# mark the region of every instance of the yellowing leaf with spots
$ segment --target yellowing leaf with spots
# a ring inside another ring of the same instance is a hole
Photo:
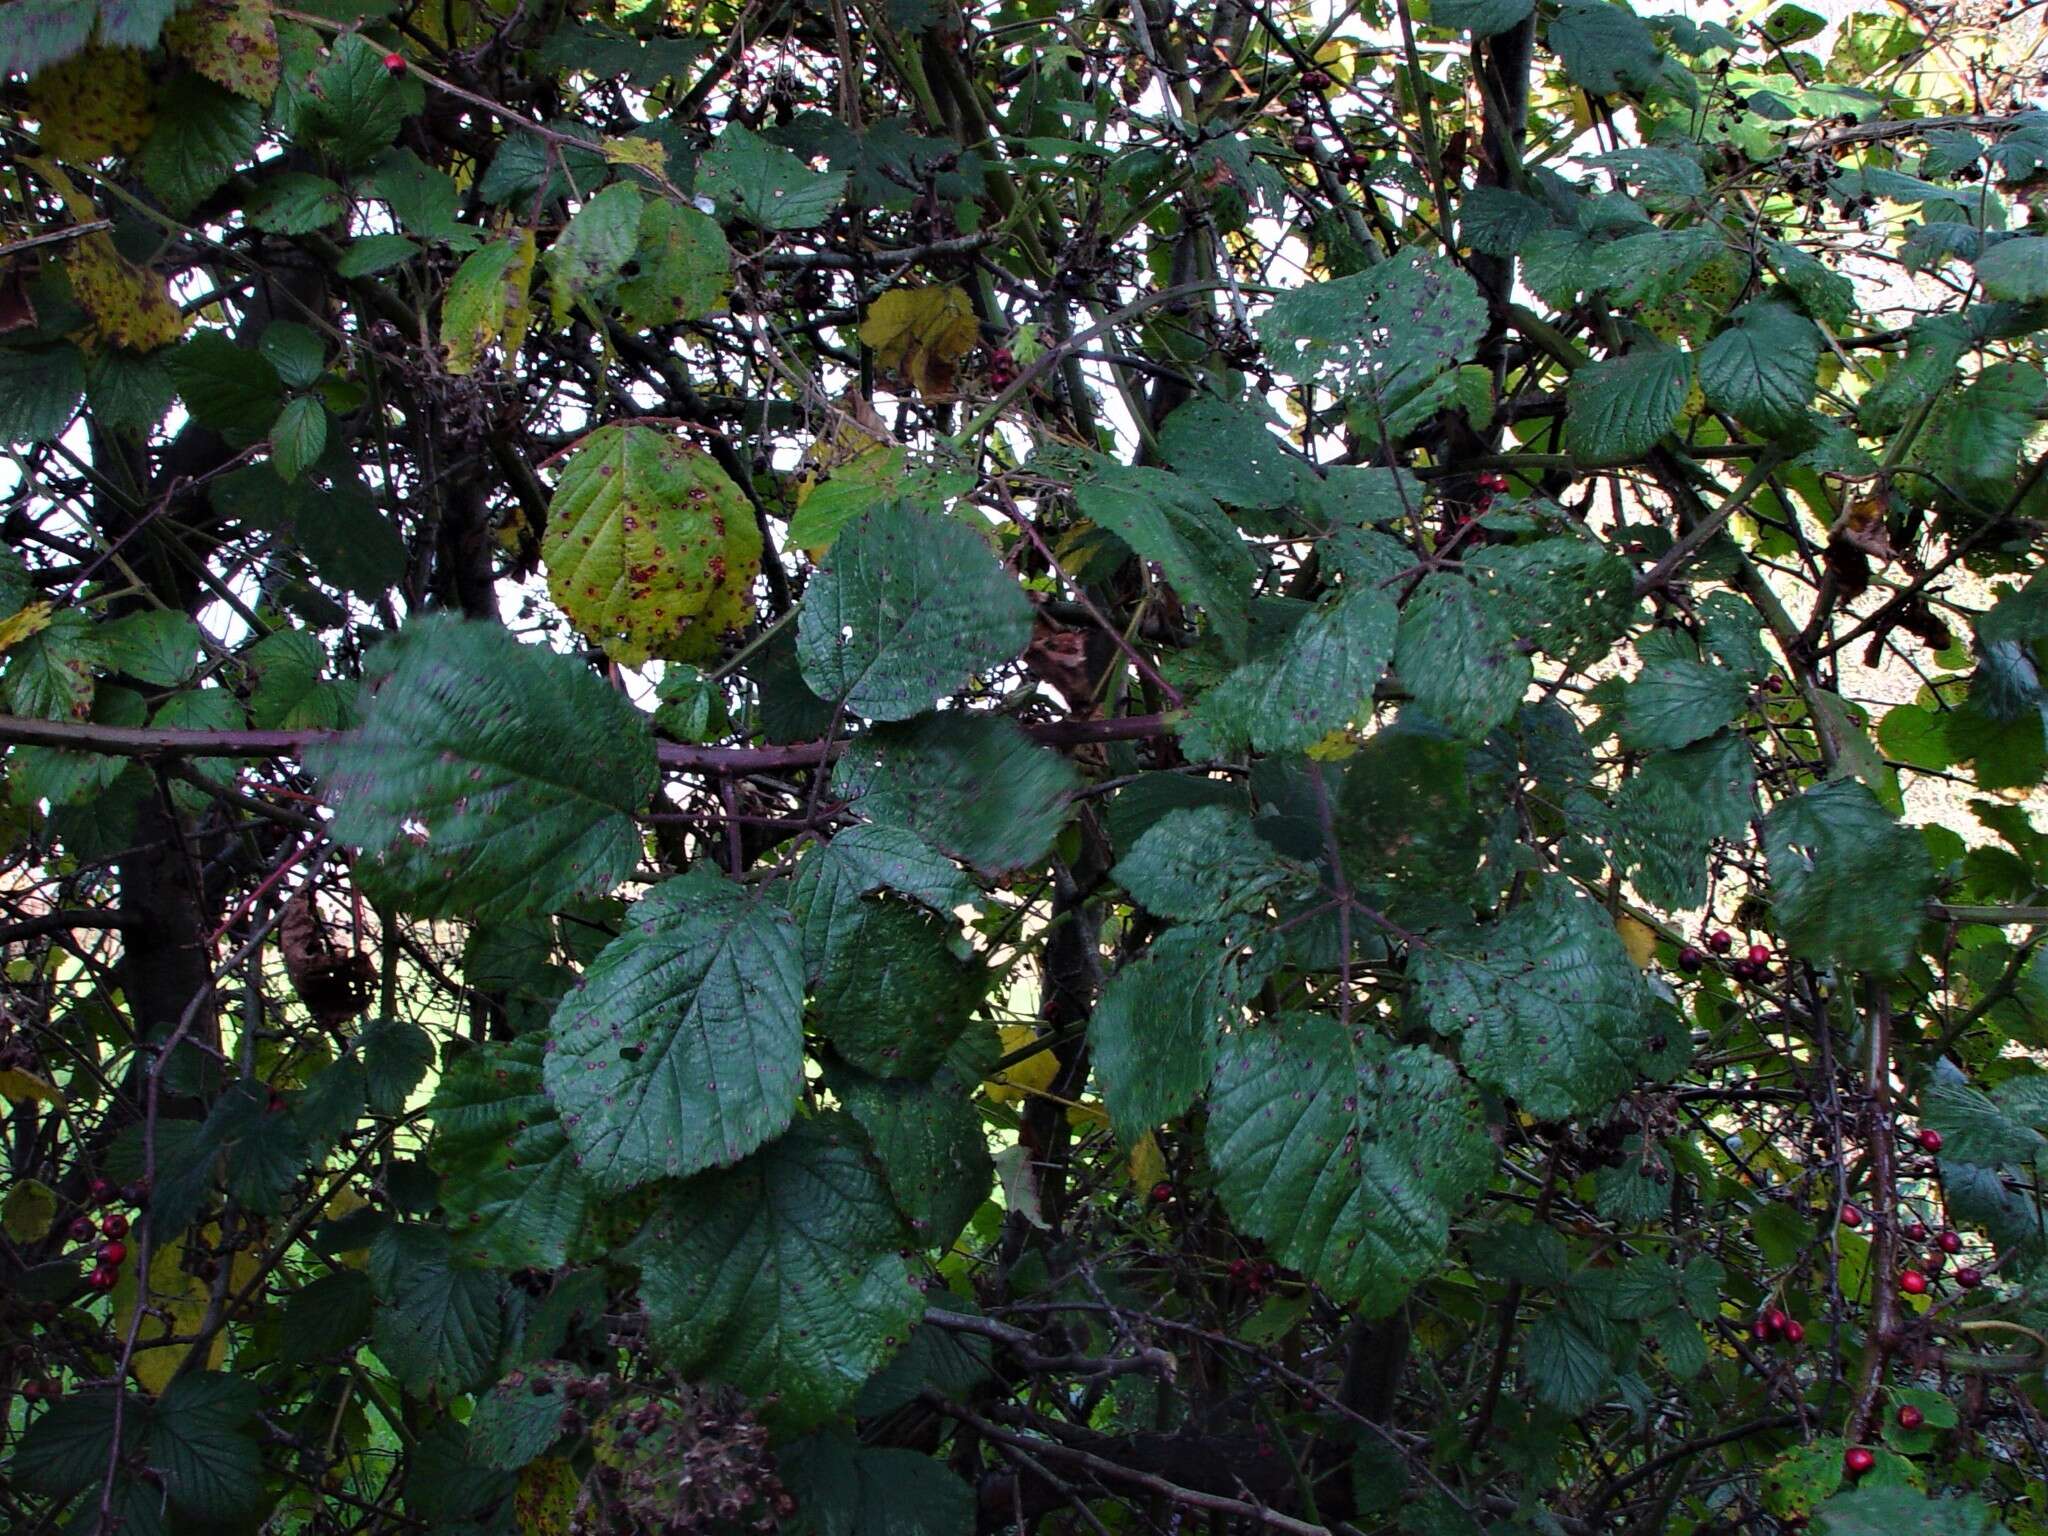
[[[90,318],[90,325],[74,335],[84,346],[96,350],[111,346],[138,353],[152,351],[180,339],[186,328],[186,318],[170,296],[162,277],[123,258],[108,235],[102,232],[72,243],[64,257],[74,297]]]
[[[11,1187],[0,1201],[0,1228],[17,1243],[33,1243],[42,1240],[54,1225],[57,1209],[56,1193],[36,1179],[24,1179]]]
[[[955,365],[977,343],[978,325],[966,292],[954,287],[896,288],[876,298],[859,330],[860,339],[873,349],[882,369],[907,381],[922,395],[949,393],[954,383]]]
[[[565,467],[551,503],[542,552],[552,598],[581,630],[613,657],[633,664],[651,657],[692,661],[713,653],[720,636],[752,615],[752,584],[761,564],[762,540],[749,501],[706,451],[644,426],[610,426],[589,434]]]
[[[140,54],[127,50],[91,48],[36,75],[26,88],[30,114],[40,121],[42,148],[55,157],[80,164],[137,150],[148,137],[154,125],[152,84]]]
[[[666,151],[658,141],[650,138],[621,137],[606,139],[599,145],[604,158],[608,163],[626,165],[661,175],[666,172]]]
[[[13,646],[47,628],[51,622],[52,608],[48,602],[35,602],[27,605],[8,618],[0,621],[0,653],[4,653]]]
[[[558,1457],[540,1457],[521,1469],[514,1497],[514,1513],[521,1536],[568,1536],[582,1483],[570,1463]]]
[[[1657,940],[1654,930],[1638,919],[1627,914],[1616,917],[1615,926],[1629,957],[1639,969],[1648,969],[1654,958]]]
[[[275,22],[268,0],[200,0],[171,19],[162,36],[167,49],[190,64],[196,71],[227,90],[267,106],[281,80],[281,54]]]
[[[987,1078],[989,1099],[999,1103],[1017,1102],[1027,1097],[1042,1094],[1049,1088],[1057,1072],[1057,1060],[1049,1050],[1041,1050]],[[999,1028],[999,1042],[1005,1057],[1039,1039],[1036,1029],[1027,1025],[1004,1025]]]
[[[443,303],[441,334],[448,373],[459,375],[473,372],[491,344],[500,344],[508,363],[520,349],[531,320],[530,285],[536,257],[536,240],[530,229],[471,252],[450,282]]]

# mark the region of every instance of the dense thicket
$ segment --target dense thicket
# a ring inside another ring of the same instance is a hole
[[[2048,325],[2048,36],[2039,4],[1651,12],[1604,0],[1204,1],[18,0],[0,10],[0,711],[0,1097],[0,1521],[14,1531],[1170,1533],[2048,1531],[2048,968],[2044,330]]]

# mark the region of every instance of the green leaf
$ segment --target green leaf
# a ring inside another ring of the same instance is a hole
[[[106,1474],[115,1440],[114,1393],[102,1390],[71,1392],[48,1406],[24,1431],[16,1446],[9,1473],[27,1491],[63,1497],[98,1483]],[[121,1444],[124,1455],[140,1441],[147,1410],[147,1400],[131,1393],[124,1404],[120,1428]]]
[[[1564,1414],[1576,1417],[1594,1408],[1614,1376],[1606,1352],[1576,1326],[1563,1308],[1554,1308],[1538,1318],[1522,1341],[1522,1360],[1538,1401]]]
[[[1271,968],[1271,961],[1246,960],[1243,934],[1219,924],[1190,924],[1171,928],[1109,980],[1089,1022],[1089,1038],[1095,1071],[1118,1138],[1128,1146],[1186,1110],[1209,1083],[1224,1029],[1238,1018],[1241,1002]]]
[[[866,1133],[898,1207],[921,1247],[942,1250],[950,1248],[989,1193],[994,1174],[983,1123],[967,1093],[944,1072],[933,1081],[884,1080],[843,1072],[830,1078],[835,1097]]]
[[[267,1501],[258,1444],[248,1430],[262,1403],[256,1383],[242,1376],[198,1371],[174,1380],[150,1411],[144,1450],[145,1462],[161,1476],[166,1493],[181,1511],[197,1519],[224,1525],[263,1507]]]
[[[1346,592],[1300,622],[1275,654],[1242,667],[1203,697],[1190,722],[1238,743],[1248,741],[1260,752],[1297,752],[1372,716],[1375,686],[1394,652],[1399,613],[1390,594],[1371,587]]]
[[[287,403],[270,429],[272,463],[281,477],[289,482],[319,458],[326,446],[328,431],[327,413],[320,401],[312,396],[301,396]]]
[[[95,634],[95,646],[106,670],[158,687],[176,687],[188,681],[197,669],[202,638],[200,628],[185,614],[161,610],[150,610],[129,614],[102,624]]]
[[[1657,81],[1662,56],[1648,27],[1625,5],[1602,0],[1565,0],[1546,31],[1546,44],[1564,65],[1572,82],[1597,95],[1609,95],[1623,88],[1647,92]]]
[[[303,235],[326,229],[340,221],[347,212],[346,196],[341,187],[327,178],[302,171],[288,171],[267,175],[243,205],[243,216],[250,226],[263,232],[284,235]]]
[[[404,265],[420,254],[422,249],[413,239],[389,232],[358,237],[349,244],[335,264],[336,273],[345,278],[362,278],[377,275]]]
[[[1478,738],[1513,714],[1534,676],[1531,662],[1518,648],[1498,605],[1489,603],[1474,584],[1450,572],[1435,572],[1426,577],[1401,615],[1393,661],[1396,675],[1422,712],[1462,737]]]
[[[1472,360],[1487,327],[1487,307],[1471,277],[1447,258],[1404,253],[1358,274],[1280,292],[1256,323],[1275,371],[1302,382],[1317,381],[1353,401],[1361,418],[1383,437],[1395,437],[1421,423],[1439,403],[1432,387],[1459,365]]]
[[[1224,1038],[1212,1087],[1205,1148],[1224,1207],[1245,1231],[1265,1241],[1277,1261],[1303,1271],[1369,1317],[1395,1311],[1407,1290],[1435,1269],[1447,1253],[1450,1217],[1489,1177],[1495,1156],[1476,1101],[1451,1064],[1426,1047],[1391,1047],[1376,1033],[1351,1034],[1329,1018],[1293,1015]]]
[[[820,1536],[969,1536],[976,1526],[974,1494],[945,1463],[912,1450],[866,1447],[841,1430],[802,1439],[778,1453],[777,1470],[802,1509],[811,1512],[812,1529]]]
[[[91,38],[95,19],[94,7],[79,0],[17,0],[0,11],[0,76],[33,75],[82,51]]]
[[[1206,493],[1228,505],[1255,510],[1269,510],[1291,505],[1301,500],[1305,481],[1314,475],[1307,460],[1288,454],[1277,436],[1267,429],[1265,414],[1247,404],[1198,397],[1169,415],[1160,433],[1161,451],[1172,468]]]
[[[806,682],[820,697],[874,720],[897,721],[922,713],[963,687],[963,680],[1016,659],[1031,636],[1032,610],[1016,580],[997,560],[984,538],[962,522],[891,504],[875,509],[843,529],[833,543],[828,567],[813,577],[805,593],[797,631],[797,655]]]
[[[1816,387],[1821,338],[1812,323],[1785,305],[1759,300],[1737,312],[1731,325],[1705,347],[1699,358],[1700,384],[1707,401],[1763,433],[1787,430],[1803,423]]]
[[[1551,225],[1551,215],[1541,202],[1503,187],[1482,186],[1471,189],[1460,206],[1458,231],[1459,241],[1480,254],[1507,257],[1514,256],[1533,235]]]
[[[1309,867],[1287,858],[1257,834],[1241,808],[1213,805],[1168,811],[1152,823],[1111,873],[1139,904],[1160,917],[1206,922],[1237,913],[1258,913],[1291,888],[1314,883]]]
[[[375,1019],[358,1034],[356,1045],[365,1071],[366,1104],[373,1113],[393,1117],[403,1115],[412,1094],[433,1067],[435,1054],[433,1038],[420,1024],[400,1019]]]
[[[1554,877],[1538,882],[1530,895],[1494,924],[1430,936],[1413,961],[1417,992],[1432,1028],[1461,1040],[1461,1058],[1474,1077],[1512,1097],[1521,1109],[1542,1119],[1558,1119],[1603,1108],[1633,1082],[1645,1035],[1652,1026],[1647,989],[1605,910],[1572,892],[1569,882]]]
[[[374,1311],[374,1297],[368,1275],[355,1269],[336,1269],[313,1280],[292,1293],[284,1307],[281,1328],[282,1347],[295,1359],[310,1363],[353,1351],[371,1327]]]
[[[809,229],[825,223],[846,191],[844,173],[815,173],[795,155],[757,136],[741,123],[730,122],[698,163],[696,185],[698,193],[713,198],[721,208],[767,230]]]
[[[850,746],[836,767],[832,789],[872,822],[913,831],[927,843],[970,866],[993,874],[1032,863],[1045,853],[1067,816],[1067,795],[1079,784],[1075,768],[1059,754],[1031,743],[1014,723],[981,715],[942,712],[902,726],[882,728]]]
[[[1627,463],[1646,453],[1675,425],[1693,381],[1693,359],[1689,352],[1658,346],[1641,346],[1625,356],[1584,365],[1573,374],[1568,389],[1567,443],[1576,462],[1587,467]]]
[[[806,852],[789,904],[802,923],[806,913],[829,913],[870,891],[887,888],[918,901],[942,917],[979,901],[980,891],[951,860],[938,853],[916,835],[899,827],[864,824],[847,828]],[[807,965],[817,960],[806,928]]]
[[[278,630],[251,646],[243,655],[258,676],[250,697],[251,723],[261,729],[347,729],[356,722],[354,682],[321,679],[328,657],[317,636],[302,630]]]
[[[419,1226],[393,1226],[379,1236],[372,1252],[372,1279],[380,1301],[373,1332],[373,1345],[380,1360],[409,1392],[464,1392],[486,1380],[498,1353],[506,1321],[500,1276],[490,1271],[458,1266],[447,1233]]]
[[[1771,905],[1785,943],[1801,957],[1851,970],[1896,974],[1915,954],[1923,904],[1934,886],[1927,846],[1915,830],[1899,825],[1865,784],[1849,778],[1817,785],[1776,805],[1764,820],[1763,835],[1771,881]]]
[[[1214,629],[1232,655],[1242,655],[1246,641],[1249,592],[1256,570],[1239,532],[1212,498],[1181,477],[1159,470],[1128,467],[1099,463],[1095,474],[1075,487],[1075,503],[1084,516],[1113,533],[1143,559],[1155,562],[1175,589],[1205,610]]]
[[[558,1360],[542,1360],[510,1375],[478,1397],[469,1422],[469,1458],[481,1465],[508,1471],[520,1469],[540,1456],[561,1436],[563,1415],[576,1409],[566,1390],[571,1382],[580,1382],[581,1374],[572,1364]]]
[[[1623,744],[1635,751],[1650,751],[1682,747],[1716,733],[1742,713],[1748,700],[1748,688],[1742,675],[1725,668],[1680,659],[1655,662],[1645,668],[1625,691],[1620,733]]]
[[[5,653],[4,688],[10,712],[34,718],[86,720],[92,711],[95,689],[92,667],[99,659],[97,636],[88,614],[76,608],[60,608],[50,614],[48,624]]]
[[[86,386],[84,364],[78,349],[67,344],[49,348],[29,349],[0,348],[0,444],[12,446],[46,442],[59,436],[70,422]]]
[[[2037,413],[2048,398],[2048,382],[2038,368],[2024,362],[2001,362],[1988,365],[1961,391],[1943,403],[1917,445],[1916,457],[1966,498],[1990,509],[2001,509],[2012,492],[2021,454],[2035,427]]]
[[[1938,314],[1915,321],[1908,331],[1906,357],[1895,360],[1859,404],[1860,423],[1872,434],[1887,433],[1903,425],[1909,415],[1936,396],[1954,377],[1957,364],[1970,348],[1972,338],[1968,324],[1961,316]]]
[[[1456,30],[1468,30],[1478,37],[1494,36],[1509,30],[1528,17],[1533,9],[1534,0],[1434,0],[1429,15],[1430,25]]]
[[[1894,1485],[1871,1485],[1838,1494],[1814,1508],[1817,1536],[2012,1536],[2009,1530],[1975,1494],[1931,1496],[1916,1488]]]
[[[758,1398],[773,1394],[772,1418],[802,1426],[830,1417],[850,1401],[873,1370],[901,1345],[925,1304],[902,1254],[908,1239],[884,1181],[866,1159],[854,1126],[829,1114],[804,1121],[732,1169],[703,1174],[670,1188],[661,1209],[628,1256],[638,1262],[654,1348],[663,1361],[692,1378],[728,1383]]]
[[[203,425],[223,431],[247,434],[252,439],[268,431],[277,414],[283,393],[274,368],[257,350],[238,346],[224,331],[201,331],[190,337],[169,356],[170,372],[189,413]]]
[[[926,1077],[941,1063],[966,1026],[986,979],[980,968],[957,959],[950,945],[955,925],[920,908],[884,899],[867,897],[841,907],[828,939],[813,991],[811,1026],[842,1057],[864,1072],[881,1077]]]
[[[222,186],[255,151],[264,116],[259,104],[221,88],[190,71],[174,74],[160,89],[156,101],[156,127],[133,161],[135,169],[173,214],[184,215]]]
[[[555,305],[558,318],[569,314],[569,297],[593,298],[607,291],[636,251],[643,208],[643,193],[630,183],[614,183],[588,198],[543,258],[559,289]]]
[[[303,389],[312,385],[323,373],[325,348],[321,338],[308,327],[291,321],[274,321],[265,327],[258,348],[263,357],[270,362],[280,381],[290,389]]]
[[[588,1182],[601,1191],[623,1191],[662,1177],[683,1176],[740,1159],[788,1126],[801,1082],[802,973],[796,930],[788,918],[756,894],[702,866],[656,887],[630,911],[625,930],[605,948],[555,1013],[544,1077]]]
[[[383,51],[357,32],[346,32],[338,38],[300,97],[293,135],[320,147],[346,165],[357,166],[367,163],[391,143],[404,119],[422,105],[425,91],[415,79],[395,77],[383,64]]]
[[[617,284],[615,295],[627,325],[642,329],[656,329],[709,316],[722,310],[730,283],[731,251],[717,222],[698,210],[666,199],[650,199],[640,221],[637,244],[632,257],[639,273]]]
[[[591,1194],[556,1106],[543,1087],[544,1040],[536,1034],[513,1041],[480,1046],[452,1060],[440,1079],[430,1111],[435,1128],[431,1159],[445,1176],[443,1188],[450,1228],[459,1250],[480,1262],[507,1269],[534,1267],[553,1270],[563,1264],[591,1206]]]
[[[356,731],[308,749],[307,760],[325,784],[335,838],[371,853],[363,871],[421,915],[456,915],[483,920],[554,910],[578,897],[608,891],[636,867],[642,844],[633,818],[653,794],[658,772],[646,721],[581,662],[520,643],[501,626],[436,616],[415,620],[385,644],[385,677]],[[576,753],[562,753],[565,740],[585,743]]]
[[[2048,301],[2048,239],[2038,235],[2013,235],[1990,247],[1974,263],[1977,277],[1987,298],[2032,303]]]

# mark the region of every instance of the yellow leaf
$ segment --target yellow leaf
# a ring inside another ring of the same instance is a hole
[[[15,645],[49,626],[52,611],[51,604],[47,602],[30,603],[10,617],[0,621],[0,654]]]
[[[1092,1102],[1072,1104],[1067,1108],[1066,1118],[1071,1129],[1082,1131],[1098,1128],[1107,1129],[1110,1123],[1106,1110],[1101,1106]]]
[[[180,1370],[192,1346],[185,1342],[204,1323],[209,1305],[211,1284],[184,1268],[185,1242],[181,1236],[156,1247],[151,1256],[147,1304],[142,1311],[132,1367],[136,1381],[153,1396],[161,1393]],[[111,1294],[118,1336],[124,1337],[136,1318],[138,1244],[131,1243]],[[253,1248],[238,1251],[228,1269],[227,1288],[231,1296],[252,1278],[260,1261]],[[227,1329],[217,1330],[209,1342],[205,1364],[210,1369],[217,1368],[226,1356]],[[218,1238],[218,1226],[210,1225],[200,1231],[201,1242],[210,1247]]]
[[[73,337],[94,351],[109,346],[140,353],[152,351],[180,339],[186,328],[186,318],[171,298],[163,278],[126,260],[104,231],[70,243],[64,259],[74,296],[92,322]]]
[[[1049,1050],[1041,1050],[988,1078],[988,1096],[997,1103],[1017,1102],[1028,1096],[1044,1093],[1050,1086],[1057,1072],[1058,1061]],[[1030,1025],[1004,1025],[999,1028],[999,1043],[1005,1057],[1038,1039],[1037,1031]]]
[[[226,89],[262,105],[268,105],[281,80],[281,52],[275,22],[268,0],[200,0],[171,19],[164,29],[163,40],[167,50],[188,62],[198,73]]]
[[[517,355],[531,321],[530,283],[537,253],[533,230],[522,230],[516,235],[481,248],[466,258],[449,284],[443,303],[441,337],[449,373],[460,375],[473,371],[490,345],[500,344],[508,361]]]
[[[956,287],[895,288],[875,300],[859,330],[860,338],[875,351],[878,363],[888,372],[907,380],[919,393],[928,395],[949,392],[954,382],[954,366],[976,343],[980,333],[967,293]]]
[[[636,167],[660,176],[666,174],[666,154],[664,146],[651,138],[622,137],[603,139],[600,148],[606,162]]]
[[[1165,1160],[1154,1135],[1148,1132],[1130,1150],[1128,1162],[1128,1171],[1132,1184],[1139,1189],[1148,1191],[1155,1185],[1165,1179],[1167,1171]]]
[[[65,1101],[61,1090],[41,1077],[20,1068],[0,1069],[0,1097],[14,1103],[33,1101],[47,1102],[61,1108]]]
[[[517,1526],[523,1536],[568,1536],[582,1482],[569,1462],[557,1457],[542,1457],[527,1464],[520,1472],[513,1506]]]
[[[41,145],[50,154],[79,165],[136,150],[148,137],[154,124],[152,85],[141,55],[133,51],[90,48],[37,74],[26,89],[30,114],[41,122]]]
[[[1657,937],[1653,929],[1631,915],[1623,914],[1616,918],[1615,926],[1629,957],[1640,969],[1650,968],[1656,949]]]
[[[1305,754],[1308,758],[1318,761],[1338,761],[1354,755],[1358,749],[1358,743],[1349,732],[1343,729],[1335,729],[1307,748]]]

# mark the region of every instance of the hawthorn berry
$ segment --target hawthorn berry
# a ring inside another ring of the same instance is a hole
[[[117,1281],[116,1271],[110,1267],[102,1264],[95,1267],[87,1277],[87,1284],[93,1290],[103,1292],[111,1290]]]
[[[1756,1343],[1763,1344],[1771,1342],[1773,1337],[1767,1317],[1760,1315],[1752,1321],[1750,1332],[1752,1338]]]
[[[1959,1252],[1963,1245],[1960,1235],[1952,1229],[1945,1229],[1936,1236],[1936,1244],[1942,1252],[1953,1255]]]
[[[102,1244],[99,1253],[100,1262],[109,1266],[118,1266],[126,1259],[126,1244],[120,1241],[109,1241]]]
[[[1304,156],[1313,154],[1318,146],[1318,141],[1314,133],[1300,132],[1292,136],[1291,146],[1295,152]]]
[[[99,1224],[99,1230],[102,1236],[112,1239],[118,1239],[126,1236],[129,1229],[129,1219],[124,1215],[117,1212],[105,1216]]]
[[[1773,1335],[1784,1334],[1791,1320],[1787,1313],[1780,1308],[1772,1308],[1765,1313],[1764,1320]]]
[[[1919,1428],[1924,1423],[1924,1414],[1919,1408],[1911,1404],[1904,1404],[1897,1410],[1896,1421],[1902,1429],[1911,1430]]]
[[[1768,946],[1761,944],[1751,944],[1748,949],[1748,959],[1753,967],[1767,967],[1773,955]]]
[[[382,63],[385,69],[392,77],[402,77],[407,71],[408,67],[407,62],[401,54],[394,51],[385,53]]]
[[[1936,1153],[1941,1150],[1943,1143],[1943,1136],[1934,1128],[1922,1128],[1917,1134],[1917,1142],[1927,1152]]]
[[[1843,1462],[1845,1472],[1850,1476],[1859,1478],[1875,1466],[1875,1456],[1868,1448],[1857,1446],[1848,1448],[1844,1455]]]
[[[1939,1274],[1945,1266],[1948,1256],[1937,1250],[1930,1250],[1921,1261],[1919,1267],[1925,1272],[1931,1275]]]
[[[1164,1203],[1173,1199],[1175,1191],[1173,1186],[1170,1182],[1161,1180],[1151,1187],[1150,1198],[1153,1203]]]
[[[1982,1284],[1984,1277],[1983,1272],[1974,1266],[1963,1266],[1957,1270],[1954,1278],[1958,1286],[1964,1290],[1973,1290]]]
[[[77,1242],[89,1241],[95,1234],[97,1229],[90,1217],[81,1214],[71,1222],[68,1230],[70,1238]]]
[[[1842,1225],[1847,1227],[1854,1228],[1859,1227],[1865,1219],[1860,1208],[1852,1203],[1846,1203],[1842,1206],[1839,1219]]]
[[[1727,954],[1733,947],[1732,937],[1724,930],[1715,930],[1707,936],[1707,946],[1714,954]]]
[[[1788,1319],[1783,1332],[1783,1336],[1787,1342],[1795,1346],[1803,1343],[1806,1331],[1801,1322],[1796,1319]]]
[[[1312,69],[1304,72],[1300,78],[1300,84],[1305,90],[1318,91],[1327,89],[1332,83],[1331,77],[1325,72],[1319,69]]]
[[[1929,1288],[1929,1281],[1926,1275],[1915,1269],[1910,1269],[1903,1272],[1900,1278],[1900,1289],[1905,1293],[1911,1295],[1925,1295]]]
[[[1244,1285],[1252,1272],[1250,1262],[1242,1258],[1238,1258],[1230,1261],[1228,1268],[1229,1277],[1233,1284]]]
[[[1928,1230],[1925,1223],[1916,1220],[1907,1225],[1904,1229],[1904,1234],[1909,1240],[1917,1242],[1926,1239]]]
[[[116,1192],[116,1186],[104,1178],[95,1177],[88,1185],[88,1197],[92,1204],[104,1204],[111,1200]]]
[[[150,1193],[150,1185],[148,1180],[138,1180],[122,1186],[119,1192],[123,1202],[131,1207],[140,1207],[145,1204]]]

